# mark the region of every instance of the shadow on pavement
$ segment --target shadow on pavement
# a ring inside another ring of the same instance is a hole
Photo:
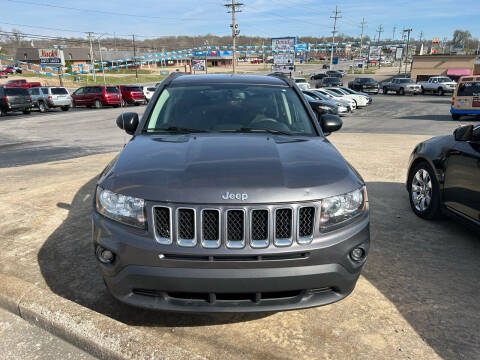
[[[444,359],[475,358],[480,352],[479,338],[480,328],[480,293],[479,278],[480,240],[476,234],[449,220],[430,222],[417,218],[410,210],[407,194],[403,183],[373,182],[368,184],[372,213],[372,248],[363,276],[391,301],[419,335]],[[249,321],[265,317],[271,314],[246,314],[198,315],[145,311],[118,303],[107,293],[94,257],[91,241],[90,215],[96,179],[92,179],[78,190],[71,205],[59,202],[58,206],[70,211],[64,223],[54,231],[41,248],[38,258],[42,274],[50,288],[59,295],[101,313],[131,325],[167,327],[186,327]]]

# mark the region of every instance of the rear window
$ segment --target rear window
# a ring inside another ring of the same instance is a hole
[[[6,95],[9,96],[16,96],[18,95],[29,96],[29,94],[27,90],[22,88],[5,88]]]
[[[122,88],[124,89],[122,90],[127,91],[131,91],[142,92],[142,90],[140,87],[128,86],[127,86]]]
[[[120,92],[118,88],[116,87],[107,87],[106,90],[107,93],[118,93]]]
[[[154,87],[149,87],[148,86],[147,91],[155,92],[156,88]]]
[[[307,82],[306,79],[301,78],[299,79],[295,79],[295,82],[298,83],[306,83]]]
[[[51,91],[52,94],[55,95],[63,95],[68,94],[68,91],[64,88],[52,88]]]
[[[459,85],[457,93],[457,96],[480,96],[480,82],[467,82]]]

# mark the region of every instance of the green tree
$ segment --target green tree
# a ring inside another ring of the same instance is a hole
[[[452,44],[457,47],[463,47],[465,51],[468,51],[469,47],[469,43],[472,39],[472,37],[471,33],[467,30],[460,30],[458,29],[454,31],[452,40]]]

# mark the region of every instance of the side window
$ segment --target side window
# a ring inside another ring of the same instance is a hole
[[[80,95],[84,93],[84,88],[80,88],[76,90],[74,94],[75,95]]]
[[[161,111],[165,112],[166,110],[165,111],[166,106],[165,105],[170,96],[169,90],[165,88],[162,92],[155,105],[155,107],[150,117],[152,120],[148,122],[148,129],[153,129],[157,128],[157,122]]]
[[[101,87],[96,87],[94,92],[97,94],[99,94],[103,93],[103,91]]]
[[[42,88],[41,90],[44,95],[48,95],[49,91],[48,88]]]
[[[28,90],[30,91],[31,95],[38,95],[39,93],[38,88],[32,88]]]

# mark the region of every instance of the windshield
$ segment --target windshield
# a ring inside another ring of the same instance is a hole
[[[335,97],[340,97],[342,96],[337,93],[331,90],[325,89],[324,91],[331,95]]]
[[[374,83],[375,81],[371,78],[359,78],[356,80],[360,83]]]
[[[330,100],[330,98],[326,95],[320,92],[316,91],[313,93],[319,98],[323,100]]]
[[[315,129],[303,104],[294,90],[288,87],[240,84],[207,84],[203,85],[176,86],[165,88],[160,95],[148,120],[145,131],[150,132],[242,132],[262,131],[281,132],[286,134],[312,136],[316,135]]]
[[[348,88],[341,87],[343,88],[340,88],[344,93],[349,94],[356,94],[358,93],[353,90]]]
[[[327,77],[329,78],[324,78],[324,81],[328,83],[337,83],[341,81],[338,78],[334,77]]]
[[[452,82],[452,80],[448,77],[441,77],[437,78],[438,82],[443,83],[448,82]]]
[[[307,82],[306,79],[300,78],[298,79],[294,79],[296,83],[305,83]]]
[[[412,83],[414,82],[410,79],[397,79],[398,83]]]
[[[466,82],[459,85],[457,93],[457,96],[480,96],[480,82]]]

